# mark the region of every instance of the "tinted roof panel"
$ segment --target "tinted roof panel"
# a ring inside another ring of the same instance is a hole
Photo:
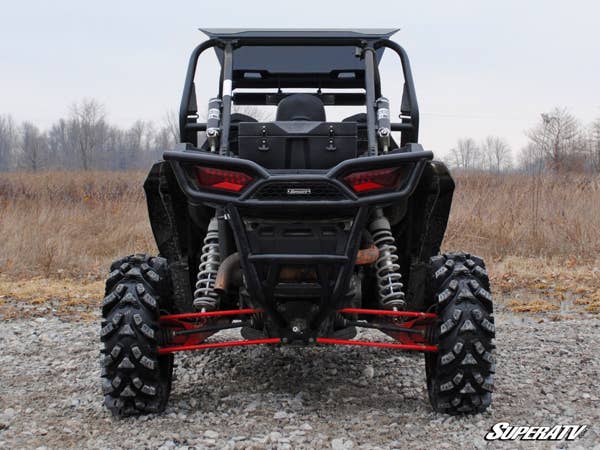
[[[240,47],[234,51],[233,64],[233,71],[267,71],[272,74],[281,73],[329,73],[333,71],[364,71],[364,62],[355,55],[355,47],[336,46],[326,47],[302,46],[275,46],[249,47]],[[377,50],[378,61],[380,60],[384,49]],[[222,51],[217,51],[220,62],[222,59]]]
[[[338,85],[346,87],[363,87],[364,61],[355,55],[355,46],[364,40],[373,41],[388,38],[398,30],[395,29],[200,29],[211,38],[226,40],[237,40],[240,46],[235,48],[233,55],[233,87],[280,86],[303,86],[312,80],[318,85],[324,87],[334,87]],[[262,82],[247,78],[247,72],[263,72]],[[281,74],[315,75],[307,81],[299,81],[293,76],[278,76]],[[354,72],[353,79],[339,80],[337,72]],[[221,65],[223,61],[223,49],[215,46],[215,51]],[[384,51],[383,47],[377,50],[377,63],[381,60]],[[334,40],[338,45],[328,45],[327,38]],[[275,45],[267,45],[272,40]],[[343,45],[347,39],[349,45]]]

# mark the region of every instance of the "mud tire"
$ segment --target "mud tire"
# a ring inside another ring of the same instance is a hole
[[[489,279],[482,259],[465,253],[451,253],[432,257],[430,267],[430,292],[433,296],[433,307],[439,316],[432,338],[439,348],[439,352],[426,354],[426,364],[427,382],[430,402],[436,411],[451,414],[470,414],[483,412],[491,403],[494,380],[495,364],[493,355],[495,331],[492,300]]]
[[[103,346],[102,388],[104,396],[104,404],[116,418],[149,413],[159,413],[165,409],[170,393],[173,369],[173,355],[158,356],[158,343],[160,338],[159,315],[170,311],[171,292],[166,259],[144,255],[132,255],[116,261],[111,266],[111,271],[106,282],[106,294],[102,306],[102,316],[101,339]]]

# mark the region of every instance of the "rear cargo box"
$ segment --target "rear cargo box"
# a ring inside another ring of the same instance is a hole
[[[239,124],[239,157],[251,160],[269,169],[328,169],[343,161],[357,156],[357,124],[353,122],[337,123],[300,121],[262,123],[244,122]]]

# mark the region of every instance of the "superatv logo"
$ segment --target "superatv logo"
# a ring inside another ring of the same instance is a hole
[[[552,427],[548,426],[512,426],[508,423],[504,422],[500,422],[492,426],[491,431],[485,435],[485,440],[540,440],[555,441],[564,440],[571,441],[581,437],[587,426],[585,425],[557,425]]]
[[[287,194],[290,195],[310,195],[311,193],[311,189],[309,188],[288,188],[287,190]]]

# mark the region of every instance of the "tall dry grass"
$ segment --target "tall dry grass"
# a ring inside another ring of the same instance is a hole
[[[52,172],[39,174],[0,174],[0,272],[22,275],[39,274],[46,276],[60,275],[102,277],[113,258],[133,252],[156,252],[148,220],[142,186],[145,174],[136,172],[86,172]],[[568,256],[595,257],[600,249],[600,179],[580,176],[548,176],[535,178],[523,175],[459,174],[451,217],[443,248],[469,250],[485,257],[522,256]]]
[[[142,186],[145,174],[136,172],[50,172],[39,174],[0,174],[0,270],[7,273],[26,274],[93,276],[104,275],[111,260],[121,255],[134,252],[157,252],[152,238]]]
[[[551,175],[531,176],[523,174],[471,174],[457,175],[453,207],[444,245],[444,249],[467,249],[487,257],[501,257],[509,255],[533,257],[574,256],[584,258],[595,258],[600,250],[600,178],[580,175]]]

